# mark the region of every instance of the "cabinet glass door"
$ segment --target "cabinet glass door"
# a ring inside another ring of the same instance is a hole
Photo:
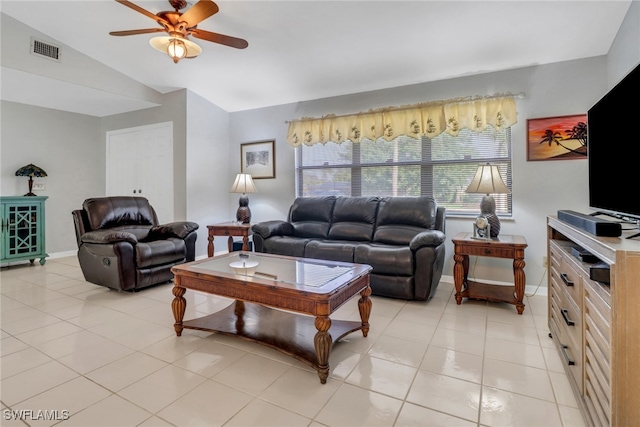
[[[4,241],[7,251],[6,258],[23,257],[33,254],[37,256],[40,252],[38,242],[39,236],[38,205],[6,205],[4,215]]]

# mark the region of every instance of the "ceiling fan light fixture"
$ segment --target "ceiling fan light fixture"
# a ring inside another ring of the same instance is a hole
[[[202,52],[202,48],[198,45],[183,37],[167,36],[153,37],[150,41],[151,46],[157,50],[166,54],[176,63],[183,58],[193,58],[197,56]]]

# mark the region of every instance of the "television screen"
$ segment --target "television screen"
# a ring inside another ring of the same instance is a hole
[[[589,204],[592,209],[621,218],[640,219],[640,139],[640,133],[636,128],[640,122],[640,106],[634,102],[640,86],[640,65],[637,66],[600,100],[588,110],[587,121],[587,137],[589,176]]]

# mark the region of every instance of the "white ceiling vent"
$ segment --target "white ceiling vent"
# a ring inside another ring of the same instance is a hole
[[[41,41],[31,37],[30,53],[35,55],[60,62],[61,58],[61,53],[59,47],[46,42]]]

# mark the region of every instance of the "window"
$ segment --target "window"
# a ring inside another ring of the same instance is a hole
[[[444,132],[433,138],[414,139],[409,137],[399,137],[391,141],[381,138],[375,141],[365,140],[360,143],[346,141],[341,144],[330,142],[325,144],[303,145],[296,148],[296,186],[298,196],[342,195],[351,196],[408,196],[429,195],[434,197],[438,204],[447,208],[448,214],[473,215],[478,213],[482,194],[469,194],[465,191],[479,164],[489,162],[498,166],[507,187],[511,189],[511,128],[496,130],[489,125],[485,131],[479,133],[463,128],[456,137]],[[496,210],[500,216],[510,216],[512,211],[511,194],[495,194]]]

